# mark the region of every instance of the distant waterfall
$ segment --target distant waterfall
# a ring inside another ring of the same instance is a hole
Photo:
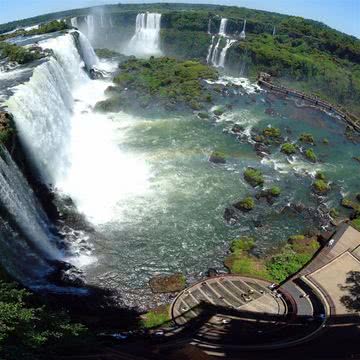
[[[139,13],[136,18],[136,26],[135,33],[131,39],[127,47],[127,53],[130,54],[140,56],[161,55],[160,44],[160,34],[161,14],[155,13]]]
[[[228,49],[232,46],[232,44],[236,42],[236,40],[227,39],[226,42],[226,44],[222,50],[220,54],[219,60],[217,66],[220,67],[224,68],[225,64],[225,60]]]
[[[276,34],[276,29],[274,25],[272,35],[275,36]]]
[[[90,42],[92,42],[94,39],[95,31],[95,27],[94,16],[92,15],[88,15],[85,17],[85,21],[87,25],[87,36]]]
[[[212,36],[211,42],[208,51],[207,57],[206,59],[207,63],[212,65],[216,67],[220,67],[224,68],[225,64],[226,55],[228,50],[232,45],[236,41],[227,38],[226,31],[227,23],[228,19],[222,17],[220,24],[217,41],[215,41],[215,36]],[[221,41],[225,36],[226,42],[224,46],[220,52],[220,47]]]
[[[244,21],[243,29],[240,34],[240,39],[245,39],[246,37],[245,31],[246,25],[246,18]]]
[[[77,17],[74,17],[70,19],[71,25],[73,27],[78,28],[78,24]]]
[[[224,18],[222,18],[220,23],[219,32],[218,34],[221,36],[226,36],[226,30],[228,19]]]
[[[211,34],[211,19],[209,19],[208,24],[208,30],[207,32],[210,36]]]

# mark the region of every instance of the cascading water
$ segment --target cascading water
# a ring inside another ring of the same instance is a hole
[[[226,34],[226,28],[228,19],[222,17],[220,24],[218,35],[218,39],[215,43],[215,36],[212,36],[211,43],[209,47],[207,56],[206,61],[212,65],[216,67],[220,67],[224,68],[225,64],[226,55],[228,50],[232,45],[235,41],[228,38]],[[220,53],[220,44],[223,37],[227,38],[225,44]]]
[[[226,44],[222,50],[220,54],[219,61],[217,65],[219,67],[220,67],[224,68],[225,64],[226,55],[228,50],[236,41],[236,40],[227,39],[226,42]]]
[[[275,36],[276,34],[276,28],[274,25],[272,35]]]
[[[139,13],[136,18],[136,26],[135,33],[131,39],[127,47],[127,53],[130,55],[144,56],[157,55],[161,55],[160,44],[160,34],[161,18],[161,14],[155,13]]]
[[[85,21],[87,25],[87,36],[90,42],[92,42],[94,39],[95,31],[95,27],[94,16],[92,15],[87,15],[85,19]]]
[[[240,34],[240,39],[245,39],[246,37],[245,31],[246,25],[246,19],[244,20],[243,29]]]
[[[208,24],[208,30],[207,32],[210,36],[211,34],[211,19],[209,19]]]
[[[44,275],[50,272],[51,267],[46,259],[53,260],[63,258],[55,243],[56,239],[51,229],[50,223],[46,215],[37,201],[29,185],[5,148],[0,144],[0,200],[1,204],[0,211],[0,243],[1,261],[6,270],[16,278],[28,285],[39,285],[43,280]]]
[[[71,25],[73,27],[78,28],[78,24],[77,17],[74,17],[70,19]]]
[[[214,44],[215,36],[212,36],[211,43],[208,49],[208,53],[206,59],[206,61],[208,64],[211,58],[213,46]]]
[[[226,30],[228,19],[224,18],[222,18],[220,23],[219,32],[219,36],[226,36]]]

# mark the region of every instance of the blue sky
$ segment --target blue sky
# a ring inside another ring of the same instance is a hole
[[[360,38],[360,0],[203,0],[187,0],[177,1],[167,0],[163,2],[203,3],[233,5],[242,6],[250,8],[266,10],[287,14],[301,16],[321,21],[334,28]],[[135,3],[154,2],[148,0],[136,1],[86,0],[0,0],[0,23],[38,15],[45,13],[74,8],[121,2]],[[162,2],[161,0],[155,2]]]

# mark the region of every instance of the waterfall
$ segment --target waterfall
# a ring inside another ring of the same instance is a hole
[[[5,148],[0,144],[0,242],[1,262],[5,269],[13,276],[27,285],[33,285],[37,282],[42,282],[44,276],[51,271],[51,267],[46,259],[61,259],[62,255],[55,245],[55,237],[51,230],[50,223],[46,215],[37,201],[29,185]]]
[[[226,44],[222,50],[220,54],[219,60],[217,64],[218,67],[220,67],[224,68],[225,64],[225,60],[228,49],[232,46],[232,44],[236,42],[236,40],[227,39],[226,42]]]
[[[245,39],[246,37],[245,31],[246,23],[246,18],[244,21],[243,29],[240,34],[240,39]]]
[[[211,34],[211,19],[209,19],[208,24],[208,30],[207,32],[210,36]]]
[[[160,32],[161,14],[155,13],[139,13],[136,18],[136,26],[135,33],[131,39],[127,47],[127,53],[130,55],[144,56],[157,55],[161,55],[160,44]]]
[[[221,39],[221,37],[219,37],[212,52],[211,60],[211,64],[215,66],[219,65],[218,64],[219,52],[219,47]]]
[[[82,68],[83,62],[76,47],[74,39],[71,33],[63,36],[47,40],[39,43],[40,46],[54,50],[56,57],[52,57],[46,62],[36,67],[29,82],[18,86],[13,96],[9,98],[6,104],[10,112],[14,115],[19,137],[29,156],[31,161],[39,173],[44,183],[53,185],[65,178],[69,164],[69,141],[71,130],[71,118],[73,106],[72,88],[77,84],[82,82],[88,77]],[[89,54],[86,43],[82,42],[80,36],[80,41],[84,54]]]
[[[98,58],[88,39],[80,32],[79,33],[79,38],[80,50],[83,61],[84,60],[86,68],[89,70],[92,68],[97,66],[99,62]]]
[[[109,19],[110,27],[113,28],[114,27],[112,17],[113,16],[109,15]]]
[[[213,46],[214,44],[215,36],[212,36],[211,43],[208,49],[208,53],[206,58],[206,62],[209,63],[212,53]]]
[[[272,35],[275,36],[276,34],[276,29],[274,25]]]
[[[85,17],[85,21],[87,25],[87,36],[90,42],[91,42],[94,40],[95,30],[94,16],[92,15],[88,15]]]
[[[71,21],[71,26],[75,28],[79,28],[78,27],[77,17],[73,17],[72,19],[71,17],[70,23]]]
[[[100,20],[101,28],[104,28],[105,27],[104,22],[104,16],[101,12],[100,16]]]
[[[224,67],[224,66],[227,49],[236,41],[228,39],[226,40],[226,44],[225,46],[219,54],[219,48],[221,40],[223,37],[227,37],[226,32],[226,28],[228,20],[229,19],[223,18],[222,18],[220,23],[218,35],[219,36],[217,41],[215,43],[215,37],[213,36],[211,40],[211,43],[209,47],[207,57],[206,59],[207,63],[211,63],[213,66],[220,67]]]

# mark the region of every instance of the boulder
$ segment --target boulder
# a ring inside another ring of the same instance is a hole
[[[209,160],[211,162],[219,164],[224,164],[226,163],[225,154],[221,152],[217,151],[215,151],[210,155]]]
[[[150,279],[149,284],[151,289],[153,293],[169,293],[176,292],[180,291],[184,289],[186,284],[186,280],[184,275],[180,273],[174,273],[176,274],[168,275],[162,275],[156,276]]]

